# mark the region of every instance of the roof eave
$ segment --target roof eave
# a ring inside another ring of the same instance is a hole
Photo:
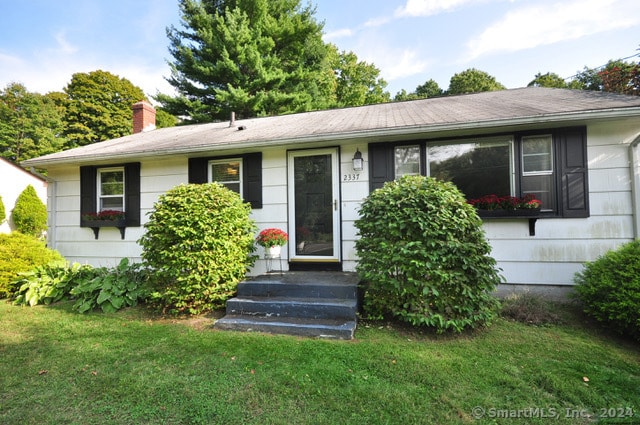
[[[38,158],[26,160],[20,164],[24,167],[33,167],[46,168],[50,166],[69,164],[83,164],[101,162],[119,162],[138,159],[152,156],[191,155],[233,149],[248,149],[270,147],[276,145],[302,145],[315,144],[339,140],[346,141],[354,141],[363,139],[376,140],[393,137],[397,139],[409,136],[422,136],[430,134],[437,134],[458,132],[463,133],[479,129],[488,130],[500,128],[509,128],[545,124],[556,124],[574,122],[584,122],[596,120],[608,120],[617,119],[640,115],[640,106],[630,108],[571,112],[557,114],[479,121],[463,123],[457,122],[443,124],[419,125],[367,130],[360,130],[348,132],[338,132],[288,138],[281,138],[277,140],[262,140],[228,143],[219,143],[196,147],[175,147],[164,149],[152,149],[144,151],[126,152],[102,156],[97,160],[95,156],[80,156],[39,160]]]

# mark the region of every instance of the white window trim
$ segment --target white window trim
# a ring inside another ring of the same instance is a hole
[[[96,181],[97,183],[97,197],[96,204],[98,212],[104,211],[101,207],[101,199],[106,198],[122,198],[122,211],[125,212],[126,210],[126,184],[125,180],[126,178],[125,167],[108,167],[106,168],[98,168],[97,171]],[[121,171],[123,176],[123,195],[101,195],[102,173],[105,172],[112,172],[115,171]]]
[[[393,149],[394,174],[394,175],[397,180],[399,177],[411,175],[420,175],[421,173],[422,166],[421,162],[422,160],[420,152],[421,148],[419,144],[413,144],[409,145],[403,145],[395,146]],[[410,148],[418,148],[418,171],[415,173],[404,173],[400,175],[398,173],[398,165],[396,161],[396,153],[398,149],[407,149]]]
[[[207,170],[208,177],[207,178],[209,183],[213,182],[212,169],[212,165],[219,164],[227,164],[231,162],[239,162],[239,167],[238,180],[228,181],[216,181],[224,186],[225,184],[238,183],[239,185],[239,196],[243,197],[243,160],[241,156],[236,158],[229,158],[212,160],[208,161]]]

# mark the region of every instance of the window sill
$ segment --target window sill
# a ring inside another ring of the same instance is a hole
[[[121,235],[121,239],[124,240],[125,237],[126,221],[125,219],[120,219],[116,220],[81,220],[81,227],[87,227],[92,229],[96,240],[99,238],[99,234],[100,228],[105,227],[115,227],[119,229]]]

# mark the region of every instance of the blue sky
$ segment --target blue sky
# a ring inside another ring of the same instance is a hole
[[[640,35],[640,0],[312,0],[317,7],[316,18],[325,24],[325,40],[337,45],[339,49],[355,52],[359,58],[376,64],[388,84],[387,90],[393,95],[402,89],[410,90],[432,78],[445,90],[452,75],[472,67],[487,72],[509,88],[526,86],[538,72],[553,72],[568,78],[585,67],[597,67],[612,59],[634,57],[626,60],[639,61]],[[0,0],[0,89],[14,81],[23,83],[28,90],[43,93],[62,90],[74,73],[101,69],[128,79],[152,96],[157,92],[171,93],[171,88],[163,78],[169,76],[167,26],[180,26],[178,0]]]

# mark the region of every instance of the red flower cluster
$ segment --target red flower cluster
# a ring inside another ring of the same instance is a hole
[[[533,209],[541,207],[541,202],[536,199],[534,195],[529,194],[521,198],[510,196],[504,196],[500,197],[494,194],[489,195],[486,195],[480,198],[468,200],[468,203],[478,209],[489,210],[493,210],[502,209],[506,210],[525,209]]]
[[[99,212],[93,213],[83,214],[82,218],[89,221],[102,220],[117,220],[124,219],[125,215],[124,211],[110,210],[104,210]]]
[[[273,228],[269,228],[261,231],[256,239],[257,243],[265,248],[269,248],[275,246],[282,246],[286,244],[288,240],[288,234],[281,229]]]

